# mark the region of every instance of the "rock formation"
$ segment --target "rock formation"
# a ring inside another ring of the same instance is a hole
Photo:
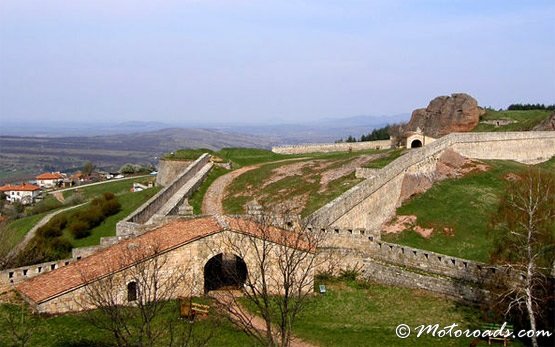
[[[464,132],[471,131],[479,122],[479,118],[485,111],[479,107],[477,102],[474,98],[467,94],[461,93],[455,93],[450,96],[439,96],[432,100],[426,108],[418,109],[414,110],[410,120],[404,129],[405,133],[410,131],[414,131],[418,128],[422,129],[424,134],[431,137],[436,138],[446,135],[452,132]]]

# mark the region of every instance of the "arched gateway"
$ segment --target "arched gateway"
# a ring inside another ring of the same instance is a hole
[[[247,278],[247,266],[242,258],[234,254],[220,253],[209,260],[204,267],[204,293],[208,293],[209,291],[223,289],[241,289]]]
[[[143,290],[140,276],[133,272],[139,265],[146,269],[145,264],[157,269],[162,279],[180,275],[180,280],[173,283],[175,287],[171,298],[203,295],[212,290],[242,288],[245,283],[260,283],[261,276],[258,270],[256,251],[262,241],[261,234],[262,227],[269,230],[266,241],[278,246],[271,249],[281,248],[310,253],[312,249],[301,242],[291,242],[291,232],[279,228],[263,226],[248,217],[212,216],[208,217],[171,219],[164,224],[139,236],[124,240],[67,265],[31,278],[17,285],[16,289],[30,304],[37,312],[58,313],[88,309],[86,297],[88,287],[109,278],[113,279],[115,295],[122,305],[134,302]],[[279,279],[279,254],[269,254],[268,268],[264,272]],[[274,280],[268,290],[279,294],[282,285]],[[313,276],[313,270],[309,276]]]

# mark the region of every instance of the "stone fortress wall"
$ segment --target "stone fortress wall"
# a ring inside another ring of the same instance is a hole
[[[141,224],[146,223],[154,214],[160,210],[169,199],[173,196],[189,181],[206,166],[210,164],[210,155],[205,153],[196,160],[188,165],[171,183],[166,186],[159,192],[140,207],[123,221]]]
[[[466,157],[477,159],[490,159],[513,160],[525,163],[538,163],[549,159],[555,155],[555,132],[510,132],[488,133],[454,133],[447,135],[424,147],[412,150],[378,171],[369,173],[370,178],[358,184],[311,215],[312,224],[316,226],[329,226],[359,228],[377,230],[386,221],[393,216],[398,205],[404,176],[406,174],[428,174],[434,171],[437,160],[443,151],[450,148]]]
[[[341,152],[358,151],[373,149],[387,149],[392,147],[392,140],[379,140],[377,141],[354,142],[350,143],[345,142],[339,143],[313,144],[305,144],[281,146],[272,147],[272,152],[280,154],[293,154],[316,153]]]
[[[156,178],[156,184],[160,186],[166,186],[170,184],[191,164],[192,160],[173,160],[161,159],[159,162],[158,172]]]
[[[360,265],[364,276],[382,283],[429,290],[466,301],[478,301],[484,296],[484,290],[480,288],[480,283],[502,269],[481,263],[414,248],[380,241],[379,226],[395,213],[403,180],[405,174],[418,173],[425,174],[434,171],[436,162],[443,151],[450,148],[467,157],[479,159],[494,159],[515,160],[527,163],[535,163],[547,160],[555,155],[555,132],[515,132],[511,133],[456,133],[448,135],[424,147],[411,151],[377,172],[373,172],[372,178],[365,180],[319,210],[313,216],[312,229],[327,233],[325,250],[339,254],[340,267],[346,268]],[[72,259],[43,263],[0,272],[0,291],[26,279],[69,264],[101,248],[105,247],[154,227],[145,223],[177,194],[192,178],[197,177],[210,161],[209,155],[203,155],[169,185],[117,226],[117,236],[102,239],[99,246],[74,250]]]

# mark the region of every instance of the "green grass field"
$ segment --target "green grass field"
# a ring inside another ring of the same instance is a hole
[[[161,188],[159,187],[155,187],[138,192],[128,192],[117,195],[117,199],[121,205],[121,210],[116,214],[108,217],[99,225],[91,230],[91,235],[81,239],[75,239],[67,227],[64,231],[64,237],[72,243],[73,247],[81,247],[98,245],[101,237],[114,236],[116,229],[116,224],[134,211],[150,198],[156,194]],[[78,209],[66,212],[69,214],[76,212]],[[79,209],[83,209],[87,208],[87,205],[79,208]]]
[[[469,346],[472,338],[439,338],[430,336],[414,337],[414,329],[420,325],[437,324],[445,326],[457,323],[460,327],[474,329],[480,327],[481,315],[479,310],[428,293],[423,291],[362,282],[334,280],[330,282],[316,282],[326,284],[327,292],[312,299],[299,317],[294,327],[295,334],[301,338],[322,346],[424,346]],[[403,340],[396,336],[395,329],[401,323],[408,325],[413,331],[411,337]]]
[[[129,192],[132,187],[134,181],[137,182],[151,182],[155,180],[155,177],[148,176],[139,178],[135,180],[131,179],[110,181],[106,181],[106,183],[88,186],[79,187],[73,190],[69,190],[64,192],[63,193],[65,199],[78,192],[82,193],[85,200],[89,200],[96,196],[100,195],[104,192],[111,192],[115,194],[120,194],[124,193]]]
[[[409,200],[397,209],[397,215],[416,215],[418,225],[428,228],[432,226],[435,230],[430,238],[425,238],[410,229],[397,234],[382,234],[382,240],[388,241],[468,259],[487,262],[494,243],[495,232],[489,227],[492,215],[497,211],[499,199],[508,183],[504,178],[507,173],[518,172],[525,169],[526,165],[510,161],[485,161],[492,167],[489,171],[471,174],[459,179],[450,179],[437,183],[428,191]],[[555,164],[555,158],[538,166],[545,168],[553,168]],[[453,228],[453,234],[442,233],[444,227]]]
[[[395,335],[395,328],[400,324],[406,324],[414,330],[420,325],[437,324],[443,327],[456,323],[462,328],[477,329],[481,324],[481,314],[479,310],[422,291],[395,287],[371,283],[330,279],[316,282],[326,284],[327,291],[325,295],[316,294],[308,301],[306,306],[297,319],[293,329],[295,335],[310,343],[321,346],[468,346],[471,338],[442,338],[427,336],[417,338],[413,335],[404,341]],[[22,322],[30,322],[37,328],[29,346],[93,346],[108,342],[110,337],[107,333],[98,330],[83,319],[83,314],[68,314],[52,317],[35,315],[32,322],[29,313],[24,313],[21,317]],[[196,322],[193,330],[198,334],[207,334],[216,326],[215,337],[209,341],[208,346],[255,346],[256,343],[221,317],[218,324],[213,325],[218,313],[212,311],[208,320]],[[163,314],[165,318],[169,318],[176,324],[190,324],[179,320],[177,306],[172,304]],[[10,330],[6,321],[0,319],[0,340],[9,342]],[[0,315],[5,314],[12,306],[0,305]],[[511,346],[522,346],[516,340]],[[487,346],[483,341],[479,346]]]
[[[10,332],[14,330],[8,323],[6,319],[2,319],[10,310],[16,314],[18,324],[17,330],[22,331],[25,324],[34,327],[30,341],[24,346],[37,347],[82,347],[105,346],[114,346],[111,337],[108,332],[100,330],[89,323],[85,318],[86,313],[67,314],[55,316],[44,316],[32,315],[26,310],[21,310],[18,306],[0,304],[0,346],[20,346],[12,341],[13,336]],[[255,342],[238,330],[226,319],[216,319],[214,314],[207,319],[198,321],[192,326],[193,336],[197,339],[202,339],[207,336],[214,335],[209,341],[208,346],[256,346]],[[161,314],[162,318],[171,320],[176,329],[188,329],[192,325],[186,321],[179,319],[179,308],[177,302],[169,304]],[[157,346],[166,346],[169,344],[159,341]]]
[[[550,115],[554,111],[538,110],[516,111],[503,111],[487,110],[485,115],[481,117],[481,120],[496,120],[500,119],[517,121],[514,123],[497,127],[494,125],[484,124],[480,124],[472,131],[479,132],[487,132],[494,131],[492,132],[513,131],[526,131],[530,130]]]

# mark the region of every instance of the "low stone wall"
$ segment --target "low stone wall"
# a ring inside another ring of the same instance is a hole
[[[394,215],[400,195],[403,178],[405,173],[425,174],[433,171],[438,158],[445,149],[450,148],[469,158],[482,159],[491,159],[514,160],[527,163],[535,163],[547,160],[555,155],[555,132],[511,132],[489,133],[456,133],[450,134],[424,147],[410,151],[377,172],[375,177],[363,181],[321,208],[310,217],[314,225],[321,226],[355,227],[371,229],[379,228],[388,219]]]
[[[140,207],[132,214],[123,221],[125,222],[130,222],[140,224],[144,224],[189,180],[195,176],[202,168],[210,162],[210,154],[204,154],[189,165],[180,176],[176,177],[173,181]]]
[[[380,140],[378,141],[371,141],[347,143],[338,143],[316,144],[304,144],[272,147],[272,152],[282,154],[294,154],[313,153],[342,152],[359,151],[373,149],[388,149],[392,147],[392,140]]]
[[[75,261],[82,258],[69,258],[71,259],[66,259],[41,263],[10,269],[0,271],[0,293],[1,293],[10,289],[16,284],[25,280],[56,269],[60,267],[66,266]]]

